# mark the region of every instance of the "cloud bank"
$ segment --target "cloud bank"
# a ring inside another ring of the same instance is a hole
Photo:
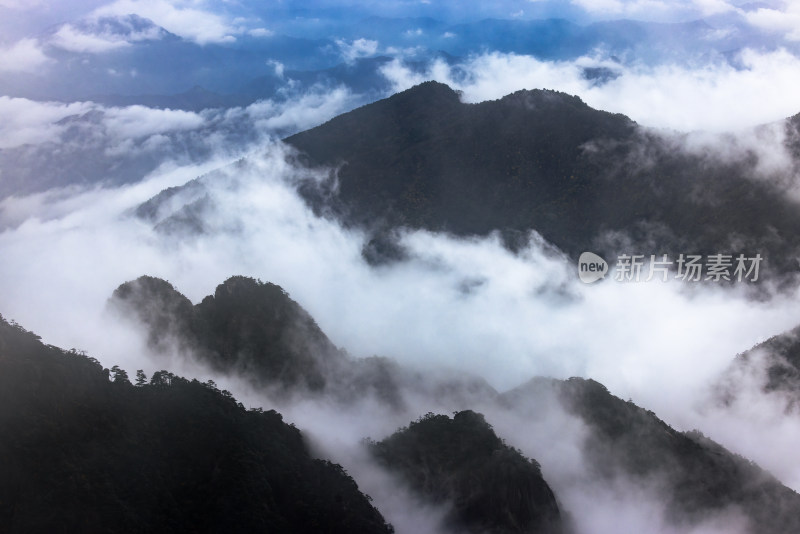
[[[108,160],[111,176],[138,157],[152,158],[130,184],[85,184],[0,200],[0,312],[59,346],[84,349],[107,365],[152,372],[165,365],[149,356],[139,333],[107,316],[105,302],[118,284],[146,273],[167,279],[196,302],[233,273],[277,283],[310,312],[334,342],[356,356],[385,355],[419,370],[470,371],[504,391],[536,375],[592,377],[606,384],[614,395],[632,399],[682,430],[697,427],[730,448],[759,462],[792,487],[800,490],[800,464],[795,453],[800,421],[779,411],[780,404],[753,394],[727,411],[705,405],[707,388],[737,354],[767,337],[800,324],[796,290],[757,304],[742,292],[705,288],[690,293],[678,282],[580,285],[573,265],[534,234],[519,254],[508,253],[498,238],[464,239],[419,231],[400,236],[410,255],[408,261],[378,268],[367,266],[361,255],[365,235],[314,215],[296,194],[295,185],[309,173],[292,165],[276,136],[314,126],[365,101],[345,87],[320,87],[285,101],[267,100],[246,107],[196,112],[130,107],[109,107],[87,102],[66,104],[0,97],[0,151],[32,151],[32,160],[58,151],[79,159],[94,150]],[[399,91],[425,79],[436,79],[462,91],[466,103],[498,98],[517,89],[546,88],[577,94],[593,107],[627,114],[642,125],[687,130],[727,131],[778,120],[800,111],[800,60],[788,51],[743,51],[732,61],[717,58],[701,66],[621,64],[599,53],[573,61],[547,62],[516,54],[484,53],[456,65],[437,60],[419,70],[395,60],[381,71]],[[571,509],[586,512],[578,518],[580,532],[631,531],[687,532],[665,524],[659,494],[620,482],[610,493],[580,475],[582,426],[564,413],[534,424],[519,414],[501,414],[484,405],[499,433],[540,461]],[[415,503],[380,472],[365,469],[356,442],[367,434],[379,439],[429,408],[424,399],[393,419],[366,403],[360,413],[342,413],[312,401],[284,407],[288,418],[304,429],[317,429],[316,445],[348,468],[400,526],[399,532],[439,531],[440,509],[430,509],[412,519]],[[96,17],[137,13],[171,32],[199,44],[232,42],[250,26],[200,1],[121,0],[92,11]],[[205,215],[209,230],[203,235],[163,234],[130,212],[164,188],[177,186],[221,167],[209,187],[213,206]],[[598,17],[646,13],[663,20],[693,11],[708,14],[738,13],[738,7],[715,0],[665,4],[657,1],[577,0],[572,4]],[[782,132],[767,128],[763,137],[690,135],[675,141],[699,153],[758,149],[766,176],[788,167],[783,151],[768,152],[783,141]],[[63,26],[54,37],[63,49],[99,54],[157,35],[145,32],[120,35]],[[11,44],[0,57],[0,72],[33,72],[49,62],[36,39]],[[338,42],[342,58],[352,61],[381,51],[378,40],[350,39]],[[792,28],[775,20],[776,7],[748,12],[750,23],[792,36]],[[694,532],[736,532],[742,525],[734,510],[690,531]],[[215,378],[253,405],[272,402],[234,380]],[[183,361],[178,373],[208,378],[207,372]],[[604,81],[587,76],[587,69],[604,69],[612,75]],[[235,170],[228,165],[248,154],[247,164]],[[3,166],[0,179],[6,179],[18,169]]]
[[[397,60],[383,67],[382,72],[393,83],[395,90],[403,90],[429,79],[437,80],[461,91],[465,102],[477,102],[499,98],[516,90],[541,88],[552,89],[580,96],[586,103],[595,108],[627,115],[642,125],[686,131],[692,130],[729,131],[783,119],[800,112],[800,97],[794,89],[800,82],[800,59],[783,50],[765,53],[743,50],[738,58],[742,66],[736,67],[726,61],[713,62],[698,68],[675,65],[646,66],[642,65],[625,66],[601,57],[584,57],[574,61],[552,62],[515,54],[488,53],[472,57],[463,64],[454,66],[437,60],[422,72],[413,70]],[[601,83],[586,77],[586,68],[607,69],[614,78]]]
[[[308,174],[287,162],[285,148],[276,143],[251,155],[243,167],[224,167],[211,184],[212,209],[204,216],[208,231],[201,235],[164,235],[129,214],[130,210],[163,188],[181,183],[223,163],[225,159],[155,175],[136,185],[40,198],[17,227],[0,233],[0,250],[6,259],[0,266],[0,291],[4,296],[4,314],[40,334],[48,343],[87,350],[105,364],[153,370],[152,363],[115,337],[130,338],[104,316],[105,302],[117,284],[147,274],[163,277],[196,302],[231,274],[244,274],[279,284],[312,314],[332,340],[356,356],[385,355],[416,368],[460,369],[485,378],[499,390],[511,388],[537,374],[564,378],[575,375],[595,378],[616,394],[652,410],[680,429],[713,427],[695,407],[710,382],[728,366],[734,356],[765,338],[800,324],[796,294],[786,294],[765,303],[753,303],[741,292],[710,289],[687,293],[679,282],[624,284],[609,281],[588,287],[578,282],[574,267],[535,237],[518,256],[505,251],[498,238],[461,240],[425,232],[409,232],[402,238],[410,253],[409,261],[376,269],[367,265],[361,256],[365,236],[314,215],[294,192],[294,183]],[[734,430],[713,433],[735,450]],[[772,448],[749,451],[753,459],[767,458]],[[793,466],[777,474],[791,474],[798,462],[783,458]],[[3,204],[4,211],[21,202],[12,198]],[[783,480],[796,483],[794,474]]]
[[[151,108],[143,106],[109,107],[90,102],[71,103],[41,102],[20,98],[0,97],[0,189],[0,197],[40,192],[52,187],[65,187],[76,184],[87,186],[138,181],[146,174],[167,163],[177,165],[202,163],[224,153],[233,158],[241,156],[268,139],[285,136],[316,125],[363,103],[365,99],[342,86],[317,85],[300,94],[292,93],[291,81],[287,81],[287,99],[263,100],[248,106],[225,109],[207,109],[200,112]],[[0,216],[6,225],[14,218]]]
[[[125,16],[131,14],[135,14],[148,19],[172,33],[200,44],[232,42],[236,40],[235,36],[239,31],[226,16],[215,12],[207,2],[152,0],[118,0],[95,10],[91,15],[98,16]]]
[[[21,40],[6,48],[0,48],[0,73],[9,72],[24,72],[31,73],[36,72],[52,60],[42,51],[40,44],[36,39],[28,38]]]

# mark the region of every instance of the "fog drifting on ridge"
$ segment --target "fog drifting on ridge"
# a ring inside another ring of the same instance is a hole
[[[762,340],[800,324],[796,293],[777,295],[767,302],[753,302],[742,292],[705,286],[690,292],[679,281],[624,284],[609,280],[589,287],[578,282],[574,265],[532,236],[528,247],[515,256],[502,247],[498,238],[462,239],[422,231],[406,232],[402,241],[411,253],[409,261],[378,268],[369,267],[360,255],[365,235],[313,215],[292,188],[296,178],[308,174],[285,161],[286,148],[269,137],[275,124],[266,124],[256,144],[234,150],[222,140],[194,165],[164,164],[140,183],[115,187],[70,188],[21,198],[13,197],[0,202],[0,219],[6,227],[0,234],[0,312],[58,346],[83,349],[109,367],[118,363],[130,373],[142,367],[149,373],[166,366],[149,355],[139,334],[106,314],[105,302],[119,284],[145,274],[165,278],[196,303],[232,274],[243,274],[278,284],[307,309],[330,338],[354,356],[384,355],[419,369],[459,369],[481,376],[502,392],[536,375],[593,377],[622,399],[631,399],[679,429],[698,428],[727,447],[753,459],[795,490],[800,489],[800,465],[793,448],[800,436],[800,419],[776,413],[774,403],[758,395],[726,412],[707,407],[707,388],[738,354]],[[542,463],[545,476],[576,516],[580,532],[620,532],[621,520],[631,533],[653,528],[651,516],[660,514],[658,492],[643,496],[620,480],[617,490],[605,496],[580,474],[580,425],[564,413],[528,426],[524,417],[481,406],[499,434]],[[381,437],[427,411],[448,408],[428,405],[430,399],[416,399],[410,410],[391,419],[369,403],[345,414],[311,401],[280,407],[288,419],[307,431],[320,449],[345,465],[392,522],[409,515],[406,505],[387,513],[393,495],[381,473],[369,474],[356,447],[362,436]],[[131,210],[166,187],[177,186],[217,168],[223,177],[210,187],[215,209],[208,214],[209,233],[201,235],[163,235],[131,214]],[[510,81],[517,65],[555,71],[552,88],[566,90],[571,82],[561,65],[538,65],[533,59],[490,55],[472,59],[474,83],[455,83],[469,101],[497,97],[516,88],[496,74],[502,66]],[[715,127],[730,126],[724,116],[744,80],[722,68],[710,84],[722,84],[723,103],[699,102]],[[629,102],[624,84],[576,90],[588,102]],[[289,127],[307,127],[347,108],[340,93],[331,105],[321,102],[313,119],[289,116]],[[645,97],[630,116],[647,125],[672,126]],[[214,376],[249,406],[270,402],[237,381]],[[734,511],[690,532],[735,532],[740,523]],[[432,509],[415,524],[398,525],[398,532],[435,529],[441,511]],[[800,73],[794,58],[767,56],[752,76],[769,73],[775,61]],[[737,126],[770,120],[775,113],[792,114],[781,109],[767,109],[741,119]],[[175,373],[206,378],[211,375],[188,362],[173,362]],[[399,83],[411,83],[399,63],[386,73]],[[675,107],[690,106],[688,92],[670,91]],[[30,125],[30,129],[51,132],[56,115]],[[663,88],[674,72],[655,73],[649,83]],[[143,142],[163,134],[163,122],[142,133]],[[229,165],[246,151],[248,159],[243,170],[232,171]],[[566,444],[556,452],[547,448],[552,439]],[[662,532],[680,532],[671,526],[660,525]],[[494,76],[497,87],[480,85]],[[683,118],[682,130],[696,127]],[[783,98],[780,106],[800,106]],[[8,106],[32,104],[1,100]],[[236,120],[254,120],[244,112]],[[414,504],[407,495],[400,502]]]

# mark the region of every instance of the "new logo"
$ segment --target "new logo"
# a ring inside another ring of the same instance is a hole
[[[583,252],[580,256],[578,262],[578,271],[580,280],[585,283],[593,283],[605,277],[609,269],[608,264],[603,258],[591,252]]]

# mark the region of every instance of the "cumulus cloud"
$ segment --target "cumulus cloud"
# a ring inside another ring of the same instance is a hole
[[[794,2],[787,2],[782,9],[771,7],[761,7],[745,14],[746,19],[750,24],[768,31],[776,32],[784,34],[786,39],[792,41],[800,41],[800,6]]]
[[[0,48],[0,72],[25,72],[34,73],[52,60],[42,51],[40,43],[35,39],[27,38],[21,40],[6,48]]]
[[[291,105],[268,100],[257,102],[243,109],[230,110],[226,115],[230,121],[241,112],[259,129],[283,132],[303,130],[313,127],[343,111],[353,108],[360,101],[359,97],[344,87],[337,87],[326,91],[315,91],[304,94],[291,101]],[[276,71],[280,68],[276,65]]]
[[[62,187],[74,184],[113,183],[117,184],[137,181],[166,161],[176,164],[200,163],[219,154],[239,157],[270,138],[281,137],[315,126],[337,115],[365,103],[365,99],[343,87],[313,86],[304,92],[295,91],[289,82],[285,89],[293,98],[259,101],[246,107],[223,109],[207,109],[200,112],[150,108],[143,106],[107,107],[94,103],[66,104],[0,97],[0,172],[3,176],[0,186],[0,197],[36,192],[52,187]],[[17,223],[18,217],[0,217],[0,228]]]
[[[336,43],[340,50],[340,53],[342,57],[346,62],[351,63],[357,59],[364,57],[368,57],[376,54],[378,50],[378,41],[361,38],[348,42],[343,39],[336,40]]]
[[[97,124],[90,119],[83,125],[89,128],[98,127],[113,140],[132,139],[171,132],[196,129],[205,124],[205,119],[197,113],[175,110],[160,110],[137,105],[121,108],[108,108],[89,102],[66,104],[51,102],[39,102],[22,98],[14,98],[0,96],[0,148],[7,149],[19,147],[23,145],[39,145],[59,141],[68,128],[76,124],[82,124],[79,117],[91,111],[99,113],[102,118],[101,123]],[[73,122],[63,122],[67,118],[74,118]]]
[[[274,70],[275,75],[279,78],[284,78],[285,69],[285,65],[281,62],[276,60],[268,60],[265,64],[272,66]]]
[[[737,68],[725,61],[710,62],[700,68],[671,64],[657,66],[623,65],[601,58],[584,57],[573,61],[548,62],[524,55],[492,53],[475,56],[456,67],[441,61],[434,62],[421,73],[397,61],[387,64],[382,71],[398,91],[428,79],[440,81],[463,92],[463,99],[469,103],[499,98],[516,90],[542,88],[558,90],[579,96],[593,108],[625,114],[643,125],[681,130],[728,131],[782,119],[800,112],[800,94],[794,88],[800,84],[800,59],[785,50],[765,53],[745,50],[740,53],[741,68]],[[617,76],[613,79],[599,84],[584,75],[585,67],[607,68]],[[758,105],[741,105],[745,102],[752,102]]]
[[[172,33],[201,44],[227,42],[235,41],[234,35],[238,33],[238,29],[224,16],[213,12],[207,2],[196,2],[188,0],[180,0],[172,2],[165,0],[117,0],[112,3],[101,7],[93,12],[93,16],[125,16],[131,14],[135,14],[148,19]]]
[[[267,37],[274,35],[273,31],[263,28],[255,28],[246,32],[251,36],[260,38]]]
[[[0,96],[0,149],[6,149],[18,147],[27,144],[39,144],[56,140],[67,127],[58,122],[67,117],[85,113],[93,108],[92,103],[74,103],[70,104],[50,103],[42,103],[20,98],[12,98],[5,96]]]
[[[133,23],[142,19],[116,18],[112,21],[107,19],[90,19],[84,28],[78,28],[71,24],[63,24],[50,39],[49,44],[70,51],[84,53],[101,53],[129,46],[139,41],[160,39],[163,35],[163,30],[158,26],[151,24],[146,24],[141,28],[135,27]]]
[[[243,129],[280,135],[312,127],[362,103],[364,99],[344,87],[313,86],[305,92],[287,100],[262,100],[245,107],[225,109],[208,109],[201,112],[152,108],[140,105],[121,107],[107,107],[91,102],[66,104],[0,96],[0,148],[14,148],[26,144],[42,144],[58,140],[60,135],[69,127],[78,124],[90,129],[100,130],[111,140],[134,139],[168,133],[197,130],[210,125],[221,131],[239,126]],[[77,118],[90,111],[98,112],[82,122]],[[61,121],[69,116],[77,119],[68,124]],[[276,71],[282,71],[282,64],[275,63]]]
[[[169,132],[196,129],[203,125],[205,121],[203,117],[197,113],[178,110],[148,108],[144,106],[136,105],[123,108],[111,108],[105,111],[104,124],[109,134],[119,138],[136,138]]]
[[[673,151],[680,151],[713,161],[720,161],[724,163],[752,169],[751,177],[766,180],[792,198],[800,202],[800,176],[795,159],[787,146],[793,135],[783,122],[776,122],[735,132],[713,133],[701,131],[696,131],[685,134],[667,131],[650,132],[660,137]]]
[[[800,8],[796,2],[734,2],[727,0],[679,0],[675,1],[657,0],[571,0],[571,4],[583,10],[591,17],[597,19],[626,18],[658,22],[682,22],[720,16],[733,16],[732,20],[739,20],[756,29],[780,35],[789,41],[800,41]]]

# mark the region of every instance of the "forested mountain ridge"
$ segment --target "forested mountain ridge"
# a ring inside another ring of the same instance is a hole
[[[415,398],[414,410],[429,404],[440,406],[442,399],[455,411],[475,410],[517,415],[522,422],[562,410],[583,423],[588,438],[580,444],[588,478],[608,484],[621,477],[645,488],[658,479],[669,521],[676,525],[699,524],[703,519],[735,507],[756,531],[777,534],[799,529],[800,496],[750,461],[731,452],[698,432],[679,432],[651,412],[615,396],[596,381],[579,378],[564,380],[534,378],[516,389],[500,394],[478,380],[454,379],[448,384],[412,371],[387,358],[351,358],[341,351],[330,357],[336,366],[315,365],[311,347],[303,354],[284,352],[285,359],[297,358],[296,374],[308,373],[319,378],[320,390],[312,390],[302,381],[284,383],[286,362],[277,368],[270,363],[272,338],[261,337],[244,328],[231,330],[209,328],[208,333],[218,336],[217,340],[204,346],[250,346],[247,365],[216,367],[224,358],[218,355],[206,363],[249,381],[249,371],[261,377],[256,383],[268,389],[276,384],[292,395],[323,394],[343,403],[343,410],[373,394],[385,409],[408,410],[407,397]],[[504,450],[486,421],[465,415],[451,421],[447,416],[432,416],[409,426],[373,450],[388,468],[397,472],[424,501],[455,503],[454,522],[466,521],[469,498],[458,481],[463,466],[437,463],[446,456],[450,462],[463,452],[464,465],[480,465],[489,470],[495,460],[480,459],[488,448],[469,449],[468,444],[491,434],[492,450]],[[289,327],[287,323],[275,323],[288,305],[308,325],[314,320],[279,287],[242,277],[233,277],[218,287],[214,298],[231,293],[229,305],[216,308],[220,324],[259,324],[267,331]],[[135,314],[151,308],[166,314],[163,318],[146,320],[154,346],[169,337],[160,327],[193,318],[191,303],[165,282],[145,277],[119,286],[112,301]],[[488,517],[500,510],[495,507],[468,520],[469,528],[489,528]],[[168,298],[154,296],[149,287],[161,287]],[[314,338],[327,339],[316,326]],[[192,308],[198,313],[203,309],[204,301]],[[531,521],[536,523],[528,512],[517,510]],[[458,453],[456,442],[467,448]],[[502,479],[513,486],[515,479]],[[494,466],[503,471],[502,462]]]
[[[554,534],[563,532],[562,518],[555,495],[542,476],[539,465],[503,442],[495,433],[482,414],[467,410],[455,413],[453,417],[430,413],[379,442],[369,441],[369,449],[379,462],[395,473],[427,502],[435,504],[453,503],[445,521],[459,532],[492,533],[527,533]]]
[[[325,395],[331,400],[348,404],[370,396],[390,407],[399,408],[404,405],[404,390],[436,397],[455,406],[471,397],[491,398],[497,393],[482,379],[464,376],[424,376],[418,372],[401,367],[394,361],[384,357],[353,358],[333,344],[311,316],[279,286],[240,276],[231,277],[216,288],[215,292],[194,305],[168,282],[147,275],[118,286],[109,301],[111,309],[125,317],[142,323],[146,328],[150,346],[163,354],[179,350],[216,371],[237,376],[260,388],[266,388],[282,398],[296,394]]]
[[[669,520],[677,525],[691,524],[735,506],[748,522],[748,529],[753,532],[780,534],[800,530],[800,496],[751,461],[729,451],[697,431],[679,432],[658,418],[657,414],[614,396],[601,384],[591,379],[571,378],[565,381],[542,378],[535,378],[525,384],[501,395],[498,402],[510,409],[520,410],[529,417],[538,417],[542,409],[556,399],[567,412],[576,416],[587,426],[588,434],[582,450],[586,464],[592,475],[610,484],[621,475],[647,487],[648,481],[657,480],[664,499]]]
[[[732,156],[705,149],[689,149],[682,135],[642,128],[625,116],[592,109],[577,97],[549,90],[519,91],[497,100],[465,105],[449,86],[429,81],[401,93],[357,109],[284,140],[301,152],[301,161],[310,166],[332,166],[338,169],[334,190],[309,180],[299,191],[319,213],[331,213],[346,224],[367,228],[379,242],[391,240],[392,230],[404,227],[448,232],[458,235],[483,235],[499,230],[512,248],[532,229],[574,258],[586,249],[609,254],[672,254],[761,253],[772,273],[796,272],[800,230],[800,209],[779,185],[789,179],[791,168],[764,175],[758,155],[746,150]],[[785,148],[792,152],[799,139],[793,120],[785,122]]]
[[[112,376],[90,357],[41,344],[37,336],[0,319],[0,503],[0,520],[6,533],[97,532],[341,532],[388,533],[392,530],[338,464],[313,459],[300,432],[274,411],[246,410],[227,393],[218,391],[214,385],[185,380],[164,370],[132,386],[123,370],[115,367]]]
[[[149,327],[149,341],[153,347],[169,350],[172,344],[182,345],[217,371],[238,371],[253,378],[288,387],[302,385],[317,391],[324,387],[325,368],[337,366],[344,357],[319,328],[311,316],[274,284],[261,284],[244,277],[232,277],[196,306],[164,280],[146,276],[122,285],[113,293],[110,303],[117,309],[133,315]]]
[[[522,90],[493,101],[464,104],[457,92],[438,82],[428,82],[354,110],[284,140],[291,149],[286,159],[297,175],[291,183],[316,214],[365,231],[364,259],[376,265],[405,258],[398,236],[403,229],[421,229],[461,236],[484,236],[497,231],[512,251],[526,245],[532,230],[574,259],[588,249],[610,259],[622,254],[667,255],[674,262],[681,253],[708,257],[715,254],[761,256],[759,280],[790,281],[800,270],[800,211],[792,192],[800,161],[799,117],[740,133],[746,138],[774,135],[761,152],[730,134],[696,136],[641,127],[626,116],[593,109],[576,96],[549,90]],[[211,222],[230,212],[219,205],[210,184],[232,191],[241,186],[241,174],[257,180],[259,171],[245,158],[230,167],[167,190],[140,205],[134,213],[164,233],[187,236],[215,231]],[[236,232],[235,220],[215,229]]]
[[[780,404],[787,415],[795,414],[800,402],[800,326],[776,335],[738,355],[712,388],[712,398],[714,402],[728,406],[750,394],[770,396]]]

